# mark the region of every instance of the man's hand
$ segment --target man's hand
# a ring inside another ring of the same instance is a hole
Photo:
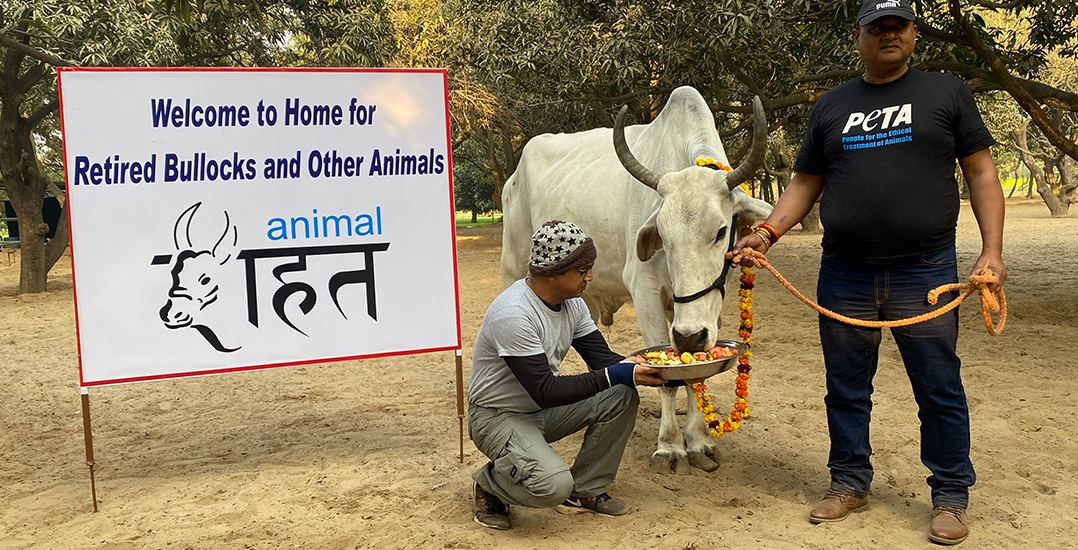
[[[971,276],[980,274],[983,269],[988,269],[995,275],[997,282],[988,286],[988,290],[994,293],[1000,290],[1007,277],[1007,272],[1000,254],[984,251],[977,260],[971,272]]]
[[[666,381],[659,377],[660,369],[639,364],[637,364],[633,372],[635,385],[658,386],[664,384]]]
[[[732,257],[732,261],[746,267],[759,267],[751,256],[743,254],[743,250],[747,248],[752,249],[762,254],[766,253],[769,247],[761,235],[754,232],[739,239],[731,251]]]

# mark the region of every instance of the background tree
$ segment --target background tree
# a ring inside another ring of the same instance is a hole
[[[533,135],[553,131],[573,131],[610,124],[611,115],[621,103],[630,103],[643,123],[656,115],[667,93],[680,84],[694,85],[710,103],[733,162],[745,151],[750,96],[762,96],[772,132],[783,128],[786,143],[795,151],[802,138],[807,110],[824,91],[861,73],[860,62],[849,37],[860,2],[845,0],[767,0],[751,3],[728,0],[701,2],[539,0],[507,10],[493,10],[491,1],[447,0],[446,7],[459,16],[451,34],[459,60],[499,101],[500,118],[513,122],[492,129],[519,156],[519,148]],[[914,0],[922,36],[914,61],[919,69],[954,72],[977,94],[1002,93],[1025,112],[1049,142],[1068,154],[1074,146],[1049,114],[1052,110],[1078,110],[1078,97],[1068,88],[1039,80],[1051,52],[1073,57],[1076,32],[1076,3],[1060,0],[993,2],[988,0]],[[781,174],[780,155],[768,155],[770,173]],[[991,16],[1017,24],[991,24]]]
[[[21,250],[20,293],[45,291],[47,271],[61,256],[69,241],[66,211],[61,214],[55,237],[46,244],[45,238],[50,228],[43,222],[42,207],[47,192],[63,197],[57,172],[43,169],[37,150],[39,146],[53,148],[59,146],[57,112],[59,106],[54,67],[76,65],[153,65],[175,52],[172,41],[165,39],[163,16],[154,12],[146,2],[128,1],[75,3],[45,0],[33,2],[9,2],[0,7],[0,52],[3,56],[0,68],[0,179],[19,219]]]
[[[55,66],[377,66],[390,65],[398,54],[389,8],[384,2],[339,0],[334,2],[233,0],[194,3],[154,0],[92,0],[77,3],[64,0],[32,0],[0,4],[0,52],[3,56],[0,71],[0,178],[19,219],[21,244],[20,293],[46,291],[47,272],[61,256],[69,240],[66,211],[62,213],[55,237],[46,244],[47,225],[42,221],[42,204],[47,191],[63,197],[62,179],[42,168],[41,158],[60,158]]]
[[[469,211],[471,215],[471,223],[477,223],[479,213],[495,210],[496,206],[493,200],[494,184],[490,172],[463,155],[454,156],[453,180],[455,207],[457,211]]]
[[[527,139],[545,132],[570,132],[612,124],[612,115],[621,104],[630,103],[636,122],[650,122],[675,86],[693,85],[710,104],[733,164],[747,152],[751,96],[763,99],[771,134],[765,169],[754,184],[760,195],[772,200],[784,190],[811,105],[831,87],[860,74],[861,63],[849,40],[858,0],[536,0],[513,4],[488,0],[94,0],[76,3],[58,0],[7,1],[0,16],[0,175],[23,224],[22,292],[45,290],[45,274],[61,253],[67,235],[46,247],[41,234],[40,200],[58,177],[42,159],[59,158],[54,67],[65,65],[183,66],[423,66],[448,68],[453,152],[489,172],[495,205]],[[985,105],[1010,105],[1008,131],[1021,128],[1017,121],[1029,120],[1025,147],[1040,166],[1053,213],[1064,212],[1073,195],[1075,145],[1074,120],[1078,107],[1073,67],[1078,46],[1078,4],[1070,0],[913,0],[922,37],[913,61],[920,69],[951,72],[964,79]],[[1009,164],[1020,162],[1020,154],[1000,156]],[[1071,71],[1051,72],[1056,62]]]

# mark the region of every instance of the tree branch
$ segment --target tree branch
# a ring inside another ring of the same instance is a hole
[[[26,119],[26,130],[31,131],[43,119],[54,111],[58,109],[59,105],[59,99],[55,98],[48,103],[40,107]]]
[[[1049,141],[1053,145],[1067,153],[1072,158],[1078,160],[1078,144],[1064,136],[1054,124],[1050,121],[1038,102],[1022,84],[1010,74],[1002,60],[989,48],[975,31],[961,10],[960,0],[949,0],[951,17],[965,30],[969,40],[968,44],[980,58],[986,62],[995,77],[993,80],[999,83],[1031,118]]]
[[[918,17],[915,22],[919,31],[934,38],[950,43],[960,45],[971,46],[970,41],[970,36],[966,34],[947,33],[942,30],[935,27]]]
[[[811,91],[795,93],[781,98],[769,101],[763,101],[765,111],[769,112],[801,104],[811,103],[815,103],[824,92]],[[752,109],[751,105],[717,105],[713,109],[720,112],[739,113],[745,114],[752,113]]]
[[[29,91],[33,86],[41,77],[44,74],[47,64],[43,62],[36,65],[25,73],[23,77],[18,80],[15,85],[15,92],[20,95],[22,95]]]
[[[649,88],[644,90],[625,94],[613,97],[595,96],[577,97],[523,105],[528,108],[568,103],[597,101],[616,104],[623,103],[629,100],[642,96],[657,94],[658,95],[665,95],[670,93],[674,90],[667,88]]]
[[[719,51],[716,55],[722,65],[733,74],[736,79],[746,86],[751,94],[758,96],[766,103],[770,96],[760,89],[756,82],[751,78],[736,64],[729,57],[724,51]]]
[[[728,138],[738,134],[746,128],[748,128],[752,123],[751,117],[745,117],[737,126],[732,129],[719,132],[720,138]]]
[[[1009,10],[1026,3],[1026,0],[1013,0],[1003,3],[993,2],[989,0],[968,0],[969,3],[978,5],[992,9]]]
[[[862,75],[864,71],[841,69],[837,69],[813,75],[803,75],[793,78],[791,82],[794,84],[824,80],[836,79],[845,81]]]
[[[926,61],[911,65],[916,69],[926,71],[943,71],[969,78],[966,83],[972,92],[979,93],[990,91],[1006,90],[997,75],[990,71],[977,67],[955,62]],[[1032,97],[1042,104],[1066,111],[1078,112],[1078,94],[1070,92],[1036,81],[1012,76]],[[863,71],[839,69],[811,75],[802,75],[791,80],[794,84],[826,80],[847,80],[861,75]]]
[[[33,58],[54,66],[76,66],[69,62],[12,39],[6,35],[0,35],[0,46],[6,47],[20,52]]]

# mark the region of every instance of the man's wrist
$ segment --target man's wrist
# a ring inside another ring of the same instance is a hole
[[[635,372],[636,364],[631,362],[621,362],[610,366],[605,369],[609,380],[611,382],[611,386],[619,384],[635,387]]]

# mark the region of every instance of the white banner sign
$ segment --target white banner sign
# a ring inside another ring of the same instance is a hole
[[[456,349],[461,345],[450,162],[446,75],[442,70],[255,70],[60,69],[59,73],[82,386],[92,386],[366,357]]]

